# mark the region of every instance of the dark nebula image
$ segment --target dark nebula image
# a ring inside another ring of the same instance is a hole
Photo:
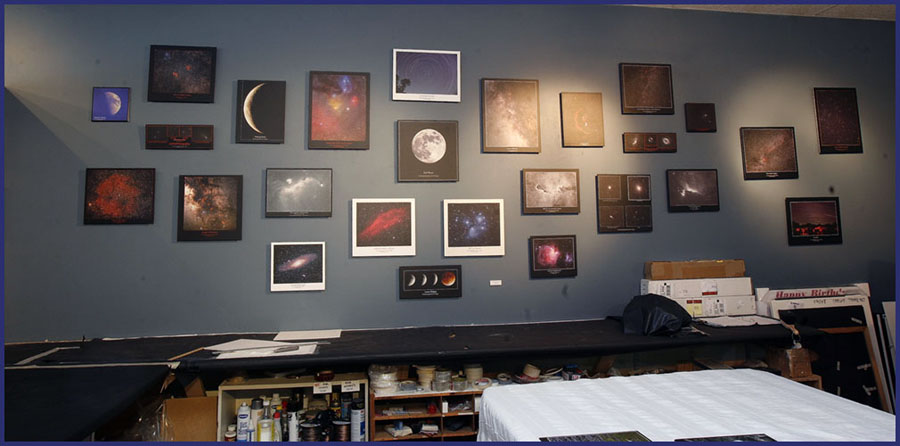
[[[861,137],[856,90],[852,88],[837,88],[833,89],[815,88],[816,112],[820,146],[828,146],[834,150],[829,152],[847,152],[851,147],[855,153],[861,152]]]
[[[619,175],[597,175],[597,195],[599,200],[612,200],[617,201],[622,199],[621,183]]]
[[[599,206],[599,224],[601,228],[620,228],[625,226],[624,210],[624,206]]]
[[[358,202],[356,206],[356,230],[358,246],[412,246],[412,233],[411,204],[406,202],[398,202],[372,203]]]
[[[538,85],[536,81],[519,80],[501,80],[485,79],[483,83],[484,107],[483,113],[484,127],[484,148],[532,148],[539,152],[540,144],[538,90]]]
[[[625,224],[627,227],[638,228],[646,228],[652,226],[652,210],[650,205],[636,205],[634,206],[626,206],[625,211]]]
[[[810,237],[836,235],[840,234],[840,230],[838,222],[838,210],[836,202],[832,201],[796,201],[790,203],[790,209],[791,227],[792,235],[796,237]]]
[[[716,124],[715,103],[685,103],[686,132],[716,132],[717,127]]]
[[[368,141],[368,87],[369,79],[368,74],[312,72],[310,76],[310,141],[341,142],[347,143]],[[331,148],[341,148],[340,143]]]
[[[717,206],[719,203],[718,198],[717,175],[716,171],[712,170],[671,170],[667,172],[668,174],[668,182],[669,202],[670,206]]]
[[[458,59],[458,54],[436,53],[409,51],[397,51],[395,56],[396,64],[396,82],[395,87],[397,93],[420,94],[437,94],[456,95],[458,91],[458,79],[457,75]]]
[[[266,213],[273,216],[300,215],[322,216],[332,214],[332,169],[268,169],[266,175]]]
[[[604,129],[602,103],[602,93],[561,93],[563,147],[598,147],[604,145]]]
[[[240,207],[240,195],[241,179],[237,177],[215,176],[184,176],[184,202],[182,231],[233,231],[239,229]]]
[[[268,143],[279,143],[284,141],[284,126],[286,81],[262,81],[238,80],[238,97],[236,142],[243,143],[261,142]]]
[[[786,172],[797,172],[797,157],[794,139],[793,128],[741,128],[745,167],[747,173]]]
[[[148,224],[153,223],[154,209],[155,169],[86,169],[86,178],[84,224]]]
[[[448,246],[453,247],[490,246],[499,246],[501,242],[500,233],[500,226],[501,222],[500,207],[499,203],[449,203],[447,207],[448,237]]]
[[[628,200],[633,201],[646,201],[650,200],[650,176],[627,176]]]
[[[673,109],[673,102],[671,85],[671,67],[667,65],[656,65],[622,64],[621,68],[622,84],[622,99],[624,107],[629,108]]]
[[[273,273],[274,283],[278,284],[297,283],[317,283],[323,281],[323,256],[321,244],[274,244],[273,261],[274,269]]]
[[[556,207],[575,207],[579,206],[578,193],[578,176],[576,172],[532,171],[525,170],[523,181],[525,206],[529,208]]]
[[[151,82],[150,87],[153,92],[168,94],[203,95],[212,94],[213,88],[214,52],[200,50],[163,48],[151,48],[151,64],[152,70],[150,74]]]
[[[539,239],[537,238],[533,240],[532,253],[535,267],[539,269],[562,269],[574,267],[575,261],[575,252],[574,239],[570,238],[551,238]]]

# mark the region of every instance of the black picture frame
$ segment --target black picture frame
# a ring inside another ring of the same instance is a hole
[[[619,68],[621,111],[625,115],[635,114],[640,115],[674,115],[674,102],[672,75],[672,66],[668,64],[630,63],[620,63]]]
[[[459,180],[459,172],[458,121],[401,120],[397,124],[397,176],[398,182],[451,182]]]
[[[235,138],[235,143],[278,144],[282,144],[285,140],[285,109],[286,81],[237,80],[237,92]]]
[[[548,278],[575,277],[577,273],[577,260],[576,235],[530,236],[529,240],[530,278]]]
[[[149,224],[154,223],[155,191],[156,170],[152,168],[87,168],[85,174],[85,186],[83,224],[88,225]]]
[[[150,45],[150,54],[148,92],[148,102],[170,102],[213,103],[215,90],[216,58],[217,48],[211,47],[160,45]]]
[[[595,187],[597,199],[597,221],[598,233],[651,232],[653,225],[651,176],[647,174],[597,174],[595,178]]]
[[[203,241],[242,240],[242,175],[179,175],[179,196],[177,241]],[[194,200],[195,191],[201,188],[200,201]]]
[[[718,187],[718,180],[717,169],[667,169],[666,173],[667,181],[667,203],[669,212],[712,212],[720,210]]]
[[[821,154],[863,153],[863,148],[856,88],[816,87],[814,92],[818,139]]]
[[[214,146],[214,125],[188,125],[166,124],[147,124],[145,127],[145,148],[149,150],[213,150]]]
[[[794,131],[794,127],[740,127],[742,165],[745,180],[772,179],[795,179],[799,176],[796,144]]]
[[[521,169],[522,214],[580,214],[580,169],[528,169]]]
[[[130,87],[93,87],[92,92],[91,122],[128,122],[130,118],[130,95],[131,91]]]
[[[793,246],[835,244],[842,244],[842,230],[839,201],[839,197],[786,197],[785,205],[788,239],[788,245]]]
[[[330,71],[310,71],[309,77],[308,128],[308,149],[335,149],[368,150],[370,146],[370,73],[362,72]],[[339,104],[342,111],[339,113],[335,111],[335,103]]]
[[[484,153],[541,153],[539,80],[515,79],[483,78],[481,82],[482,98],[482,147]],[[508,131],[511,127],[517,131]]]
[[[655,133],[633,132],[625,132],[623,135],[623,153],[677,153],[677,133]]]
[[[714,103],[685,103],[685,120],[686,132],[707,133],[713,133],[717,132],[717,121]]]
[[[434,298],[458,298],[462,296],[462,286],[461,265],[439,265],[435,266],[399,266],[399,299]]]
[[[267,168],[265,179],[266,196],[265,205],[265,218],[282,217],[331,217],[333,209],[333,170],[329,168]]]
[[[562,146],[568,148],[601,147],[605,146],[602,93],[598,92],[561,92],[560,97],[560,109]]]

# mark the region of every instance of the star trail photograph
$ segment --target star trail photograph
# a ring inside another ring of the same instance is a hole
[[[392,100],[444,102],[460,102],[460,51],[399,49],[393,49],[393,60],[394,85]]]

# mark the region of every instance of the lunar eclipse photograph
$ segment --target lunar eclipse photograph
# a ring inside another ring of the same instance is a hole
[[[399,268],[400,294],[400,299],[415,298],[442,297],[461,297],[462,291],[461,265],[448,265],[444,266],[408,266]]]
[[[410,121],[402,120],[397,122],[398,142],[398,182],[459,181],[458,121]]]
[[[275,242],[271,244],[270,291],[274,292],[283,291],[300,291],[325,290],[325,242]]]
[[[285,97],[286,81],[270,81],[238,80],[237,86],[238,92],[238,100],[236,110],[236,131],[235,142],[240,143],[284,143],[285,131]]]

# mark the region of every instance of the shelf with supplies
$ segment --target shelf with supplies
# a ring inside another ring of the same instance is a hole
[[[451,438],[455,441],[475,440],[477,433],[480,401],[482,390],[469,389],[458,391],[405,391],[369,393],[369,403],[371,426],[371,441],[433,440],[438,441]],[[420,423],[438,427],[435,433],[421,433],[416,430]],[[391,430],[411,428],[416,433],[394,436]]]

